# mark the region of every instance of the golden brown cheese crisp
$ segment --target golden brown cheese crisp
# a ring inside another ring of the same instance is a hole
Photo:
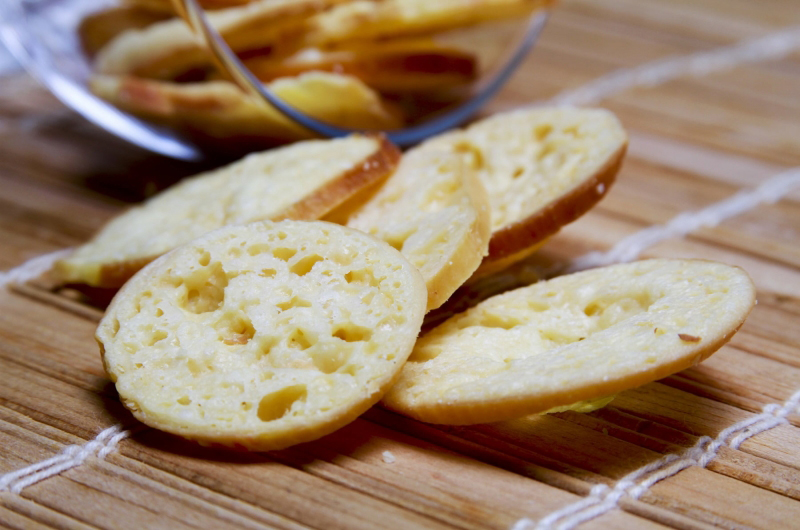
[[[440,44],[429,38],[409,38],[374,42],[359,42],[331,49],[306,48],[288,57],[275,57],[269,54],[257,56],[243,61],[249,70],[261,81],[270,81],[281,77],[294,76],[309,71],[329,71],[356,77],[368,86],[380,92],[397,94],[447,90],[466,86],[476,79],[478,71],[477,57],[473,53],[456,47]]]
[[[170,14],[175,12],[174,4],[172,0],[123,0],[124,4],[142,9]],[[241,6],[252,2],[254,0],[197,0],[198,5],[206,10],[215,10]]]
[[[429,310],[438,307],[446,301],[454,291],[466,281],[479,265],[486,254],[489,237],[489,209],[485,191],[473,172],[458,155],[445,151],[423,150],[412,148],[404,154],[395,172],[368,201],[345,213],[335,209],[331,215],[337,217],[348,226],[359,229],[387,242],[402,253],[415,266],[420,270],[427,284]]]
[[[390,246],[356,230],[325,222],[285,221],[232,226],[208,234],[159,258],[134,276],[117,294],[99,325],[97,333],[105,367],[126,407],[144,424],[208,445],[254,450],[270,450],[316,439],[348,423],[376,402],[394,380],[414,344],[426,308],[425,285],[417,270]]]
[[[548,280],[489,298],[473,308],[452,317],[419,339],[395,386],[387,394],[382,402],[388,407],[422,421],[446,424],[467,424],[506,420],[610,396],[690,367],[705,359],[727,342],[741,326],[755,302],[755,289],[748,275],[740,268],[702,260],[655,259],[589,270]]]
[[[311,17],[302,38],[307,45],[324,45],[359,40],[373,40],[433,33],[498,20],[525,16],[555,4],[554,0],[385,0],[379,1],[355,0],[334,7]]]
[[[147,78],[170,80],[195,68],[205,68],[212,65],[212,57],[190,27],[180,18],[172,18],[143,28],[126,31],[111,40],[96,56],[94,66],[96,73],[115,75],[129,74]],[[324,0],[260,0],[243,5],[213,12],[207,15],[210,25],[215,28],[235,52],[271,47],[287,35],[295,33],[303,27],[307,18],[327,7],[331,3]]]
[[[185,180],[113,219],[92,239],[55,265],[55,273],[63,282],[80,283],[103,287],[118,287],[140,268],[162,254],[210,231],[232,224],[239,224],[266,219],[317,219],[355,194],[362,188],[371,186],[388,176],[397,164],[400,154],[397,148],[381,137],[353,135],[342,139],[300,142],[284,148],[253,154],[235,163]]]
[[[498,271],[530,254],[564,225],[575,220],[596,204],[609,191],[623,160],[627,146],[627,133],[613,113],[602,109],[559,107],[534,107],[493,115],[465,128],[434,137],[423,144],[419,149],[444,150],[462,154],[477,174],[487,191],[491,209],[492,234],[488,254],[475,276],[481,276]]]
[[[231,82],[219,81],[182,84],[150,80],[127,76],[94,76],[89,86],[94,93],[120,109],[152,123],[167,126],[186,134],[199,144],[221,151],[244,152],[317,137],[314,133],[295,123],[259,98],[246,94]],[[402,126],[402,117],[397,110],[383,102],[378,94],[354,77],[325,72],[308,72],[292,78],[281,78],[270,83],[269,88],[286,103],[321,121],[358,130],[391,130]]]

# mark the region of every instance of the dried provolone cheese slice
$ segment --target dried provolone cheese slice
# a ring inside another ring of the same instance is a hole
[[[748,275],[739,268],[707,261],[659,259],[606,267],[560,277],[498,295],[444,322],[419,340],[396,385],[385,395],[384,402],[388,407],[428,423],[463,424],[498,421],[541,412],[619,393],[697,364],[722,346],[738,330],[755,302],[755,289]]]
[[[446,150],[462,154],[475,171],[486,189],[491,208],[492,233],[488,254],[475,276],[481,276],[498,271],[530,254],[564,225],[575,220],[594,206],[611,188],[627,149],[627,134],[613,113],[600,109],[561,107],[535,107],[493,115],[466,128],[434,137],[422,145],[419,149]]]
[[[412,348],[422,323],[426,300],[425,285],[417,270],[392,247],[359,231],[320,221],[269,221],[222,228],[162,256],[135,275],[116,295],[96,331],[106,369],[127,408],[144,424],[206,444],[255,450],[272,450],[318,438],[352,421],[379,399],[396,377]]]
[[[354,135],[342,139],[305,141],[282,148],[254,154],[227,166],[189,178],[181,182],[113,219],[89,241],[55,264],[55,273],[63,283],[81,283],[103,287],[118,287],[144,265],[167,251],[215,229],[228,225],[267,219],[317,219],[366,187],[371,187],[389,175],[396,165],[400,155],[396,147],[381,137]]]

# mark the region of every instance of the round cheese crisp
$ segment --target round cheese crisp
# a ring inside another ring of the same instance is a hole
[[[702,361],[729,340],[743,322],[755,301],[755,290],[749,276],[739,268],[701,260],[648,260],[635,263],[611,266],[560,277],[495,296],[465,312],[452,317],[419,340],[396,385],[384,396],[386,406],[423,421],[446,424],[467,424],[505,420],[609,396],[680,371]]]
[[[296,219],[301,220],[317,219],[366,188],[370,188],[390,175],[400,159],[400,151],[383,137],[354,134],[344,138],[307,141],[276,149],[252,154],[238,161],[184,180],[114,218],[89,241],[55,264],[55,275],[63,282],[76,282],[101,287],[119,287],[139,269],[157,257],[206,233],[224,226],[266,220]]]
[[[592,208],[610,189],[624,158],[628,141],[626,132],[614,114],[602,109],[559,107],[533,107],[497,114],[476,122],[468,127],[433,137],[418,148],[450,151],[462,154],[485,188],[491,211],[491,237],[487,256],[473,277],[481,277],[500,271],[534,252],[563,226],[574,221]]]
[[[117,294],[96,331],[105,366],[127,408],[143,423],[205,444],[257,450],[272,450],[315,439],[348,423],[380,399],[396,377],[411,350],[421,325],[427,300],[425,284],[417,270],[394,248],[359,231],[324,222],[285,221],[256,223],[220,229],[162,256],[137,273]]]

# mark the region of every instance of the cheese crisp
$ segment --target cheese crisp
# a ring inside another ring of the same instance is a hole
[[[172,13],[176,12],[172,0],[122,0],[126,4],[157,12]],[[206,10],[216,10],[244,5],[252,2],[254,0],[196,0],[199,6]]]
[[[478,74],[478,59],[474,54],[456,47],[440,44],[430,38],[409,38],[374,42],[360,42],[331,49],[306,48],[288,57],[257,56],[244,61],[245,66],[261,81],[270,81],[281,77],[298,75],[308,71],[326,71],[349,75],[357,78],[373,89],[383,93],[417,93],[462,88],[475,80]]]
[[[94,76],[90,84],[91,91],[120,109],[150,122],[171,127],[188,135],[200,145],[208,145],[216,149],[237,152],[260,149],[299,140],[315,138],[315,134],[294,122],[259,98],[245,93],[232,83],[225,81],[216,81],[196,83],[175,83],[151,80],[128,76]],[[295,77],[277,79],[269,84],[269,88],[286,103],[321,121],[359,130],[390,130],[400,127],[403,119],[398,112],[381,100],[378,94],[355,77],[325,72],[308,72]]]
[[[380,137],[354,135],[343,139],[300,142],[284,148],[253,154],[235,163],[185,180],[113,219],[90,241],[56,264],[55,271],[62,281],[105,287],[118,287],[140,268],[160,255],[205,233],[224,226],[268,219],[317,219],[348,199],[362,188],[371,186],[388,176],[397,164],[400,154],[394,146]]]
[[[554,0],[385,0],[379,1],[357,0],[335,6],[310,18],[307,31],[302,37],[307,45],[323,45],[358,40],[376,40],[402,36],[428,34],[498,20],[525,16],[554,4]]]
[[[378,400],[394,380],[414,344],[426,308],[425,285],[417,270],[390,246],[356,230],[325,222],[281,221],[227,227],[211,233],[156,260],[131,279],[114,298],[96,332],[106,368],[127,408],[145,424],[205,444],[253,450],[270,450],[316,439],[352,421]]]
[[[172,18],[140,29],[133,29],[122,33],[109,42],[96,56],[94,67],[97,73],[118,75],[127,74],[156,79],[172,79],[195,68],[208,68],[212,63],[211,57],[190,27],[180,18]],[[307,18],[325,7],[327,3],[322,0],[260,0],[249,4],[216,11],[208,14],[209,23],[216,29],[235,52],[271,46],[283,37],[301,28]]]
[[[347,226],[359,229],[387,242],[402,253],[422,274],[428,288],[428,309],[434,309],[444,303],[456,289],[466,281],[479,265],[486,252],[489,239],[489,210],[485,191],[473,172],[460,157],[446,151],[422,150],[414,148],[406,152],[393,174],[369,201],[344,215],[338,210],[331,215],[342,217]]]
[[[419,340],[398,381],[383,399],[386,406],[422,421],[445,424],[467,424],[505,420],[604,397],[653,381],[697,364],[725,344],[740,327],[755,302],[755,289],[748,275],[739,268],[707,261],[658,259],[605,267],[556,278],[495,296],[439,325]]]
[[[554,0],[358,0],[354,1],[332,0],[260,0],[248,4],[215,11],[208,14],[209,21],[236,53],[268,49],[273,54],[286,54],[308,46],[327,46],[346,42],[367,40],[374,42],[388,38],[428,34],[489,21],[524,16],[552,4]],[[155,23],[144,29],[127,31],[114,39],[98,54],[95,66],[96,72],[108,74],[131,74],[148,78],[172,79],[196,68],[206,68],[212,64],[211,57],[181,18]]]
[[[487,191],[491,209],[492,234],[488,254],[476,275],[481,276],[500,270],[530,254],[564,225],[575,220],[597,203],[609,190],[621,165],[627,146],[627,135],[617,118],[610,112],[600,109],[537,107],[492,115],[466,128],[432,138],[419,149],[446,150],[462,154],[477,174]]]

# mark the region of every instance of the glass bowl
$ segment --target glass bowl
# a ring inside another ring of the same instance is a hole
[[[86,52],[86,38],[80,35],[81,23],[94,14],[120,6],[119,0],[3,0],[0,4],[0,38],[25,69],[64,103],[101,128],[136,145],[162,155],[185,160],[201,160],[216,149],[213,142],[199,142],[197,138],[177,128],[159,126],[117,108],[92,93],[88,87],[93,71],[92,60]],[[398,94],[381,92],[380,97],[403,112],[403,126],[384,131],[391,140],[402,146],[414,144],[427,137],[460,124],[471,116],[498,91],[522,61],[535,42],[548,16],[544,8],[529,16],[477,25],[436,33],[435,40],[458,48],[474,57],[475,69],[470,80],[456,89]],[[178,0],[174,9],[184,9],[184,17],[191,22],[199,41],[209,46],[218,71],[227,71],[222,77],[231,80],[245,93],[276,109],[286,117],[318,136],[329,137],[349,134],[353,129],[315,119],[283,101],[243,63],[241,58],[231,50],[209,24],[207,16],[194,0]]]

